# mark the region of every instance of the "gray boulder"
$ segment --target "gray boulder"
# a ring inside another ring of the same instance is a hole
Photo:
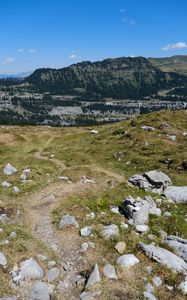
[[[41,279],[43,276],[43,271],[41,267],[39,265],[35,260],[34,258],[31,258],[21,263],[21,268],[19,274],[20,279]]]
[[[133,254],[125,254],[127,255],[123,255],[118,258],[117,261],[118,264],[125,268],[128,268],[133,266],[138,263],[139,263],[139,259]]]
[[[17,169],[14,167],[9,163],[4,167],[3,171],[5,175],[11,175],[15,173],[16,171],[17,173]]]
[[[162,265],[164,265],[169,268],[175,272],[180,272],[184,273],[187,272],[187,263],[181,258],[177,256],[171,252],[163,248],[157,246],[144,244],[145,243],[139,243],[139,246],[146,254],[148,256]]]
[[[67,214],[63,216],[60,221],[59,226],[60,229],[67,227],[73,226],[77,228],[79,228],[79,226],[74,216],[72,216],[68,214]]]
[[[164,190],[163,194],[166,198],[170,199],[176,203],[187,203],[187,186],[169,186]]]
[[[158,170],[153,170],[140,175],[135,175],[130,178],[129,177],[129,182],[136,186],[143,189],[147,191],[151,191],[160,193],[163,191],[163,187],[165,187],[171,185],[172,183],[170,179],[167,175],[162,172]]]
[[[55,268],[52,268],[47,272],[46,277],[48,282],[52,282],[56,280],[59,276],[60,275],[60,271],[57,267],[53,267]]]
[[[89,278],[88,279],[86,286],[87,287],[89,287],[95,285],[95,284],[100,282],[101,281],[100,276],[98,265],[99,264],[95,264],[94,268]]]
[[[0,266],[5,267],[7,264],[7,259],[3,253],[1,251],[0,254]]]
[[[183,258],[186,263],[187,263],[187,240],[176,236],[167,236],[164,241],[165,245],[166,244],[173,249],[176,254],[182,258]]]
[[[102,293],[102,291],[88,292],[83,291],[85,292],[81,293],[80,298],[82,300],[92,300],[99,297]]]
[[[47,285],[43,282],[39,282],[41,281],[37,282],[32,286],[28,299],[29,300],[49,300],[50,298],[50,296]]]
[[[117,281],[117,276],[114,266],[110,265],[112,264],[108,264],[104,266],[103,271],[104,276],[108,278],[109,279],[116,279]]]
[[[118,237],[119,235],[119,229],[117,225],[113,224],[107,226],[103,226],[102,235],[105,238],[103,239],[107,239],[107,240],[114,237]]]

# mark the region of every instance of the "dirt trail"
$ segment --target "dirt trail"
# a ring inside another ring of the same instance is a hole
[[[118,183],[125,182],[124,177],[116,173],[97,166],[86,166],[91,168],[95,172],[103,173],[107,176],[103,181],[99,182],[94,185],[87,184],[83,184],[80,180],[75,183],[67,182],[59,179],[57,182],[52,182],[50,183],[40,191],[32,194],[27,197],[26,207],[25,211],[27,215],[26,218],[28,223],[32,229],[34,234],[49,247],[56,251],[63,263],[63,266],[66,270],[64,279],[60,289],[61,293],[63,293],[64,299],[77,299],[78,295],[80,295],[80,291],[75,283],[79,278],[79,274],[83,269],[84,263],[80,249],[80,245],[83,241],[78,232],[79,231],[74,229],[62,230],[58,230],[53,226],[51,216],[52,211],[57,208],[64,199],[70,195],[77,194],[82,195],[89,190],[99,191],[108,185],[108,180],[113,179]],[[52,157],[51,161],[62,171],[66,169],[66,167],[64,163]],[[36,158],[42,160],[48,160],[49,158],[43,155],[40,149],[35,155]],[[54,137],[45,143],[44,149],[51,143]]]

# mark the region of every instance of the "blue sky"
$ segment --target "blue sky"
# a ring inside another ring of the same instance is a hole
[[[66,66],[79,61],[88,60],[95,61],[110,57],[131,56],[141,56],[152,57],[171,56],[177,54],[187,54],[187,0],[0,0],[0,73],[16,73],[30,71],[40,67],[51,67],[58,68]]]

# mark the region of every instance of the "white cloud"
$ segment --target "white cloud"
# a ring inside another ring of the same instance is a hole
[[[76,59],[79,57],[75,54],[75,53],[71,53],[69,56],[69,59],[73,59],[71,60]]]
[[[34,49],[29,49],[28,52],[31,53],[36,53],[36,50]]]
[[[165,46],[161,48],[161,50],[166,51],[177,49],[182,49],[187,48],[187,44],[184,42],[179,42],[172,44],[168,44]]]
[[[127,10],[123,8],[119,10],[121,11],[119,12],[123,13]]]
[[[3,60],[2,60],[1,64],[4,65],[8,65],[14,63],[15,59],[12,57],[8,57],[6,58]]]
[[[19,48],[18,51],[18,52],[23,53],[24,53],[24,49],[23,48]]]

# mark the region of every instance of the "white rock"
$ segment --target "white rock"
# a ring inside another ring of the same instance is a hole
[[[102,293],[102,291],[97,291],[93,292],[85,292],[81,293],[80,298],[82,300],[93,300],[94,298],[98,298]]]
[[[183,136],[187,136],[187,132],[183,132]]]
[[[153,270],[152,266],[147,266],[146,269],[149,274],[153,271]]]
[[[83,176],[82,180],[81,178],[81,183],[84,184],[94,184],[95,186],[96,183],[94,179],[87,179],[86,176]]]
[[[48,262],[48,266],[53,267],[56,265],[56,261],[55,260],[51,260]]]
[[[100,282],[101,281],[99,271],[98,264],[95,264],[94,268],[87,282],[86,287],[89,287],[95,285],[95,284]]]
[[[34,283],[31,289],[31,292],[30,292],[28,300],[49,300],[50,298],[49,292],[48,290],[48,286],[43,282],[39,282],[41,281]]]
[[[118,214],[119,214],[119,207],[113,207],[109,210],[111,210],[111,212]]]
[[[31,169],[29,168],[27,168],[23,170],[23,173],[29,174],[31,171]]]
[[[94,219],[95,218],[95,214],[96,213],[92,212],[86,215],[86,219]]]
[[[158,276],[154,276],[152,279],[153,283],[157,288],[161,286],[162,285],[162,281],[160,277]]]
[[[15,193],[19,193],[20,191],[20,190],[17,186],[13,186],[13,190]]]
[[[3,181],[1,184],[2,187],[5,188],[9,188],[11,185],[12,184],[6,181]]]
[[[87,226],[83,228],[80,230],[80,231],[81,236],[85,236],[83,237],[89,236],[92,232],[92,227],[91,226]]]
[[[123,222],[120,224],[120,227],[123,229],[127,229],[128,228],[128,224],[127,224]]]
[[[46,261],[47,260],[47,256],[46,256],[39,254],[38,253],[37,258],[41,261]]]
[[[72,216],[68,214],[67,214],[63,216],[60,221],[59,226],[60,229],[71,226],[76,226],[74,227],[79,228],[79,226],[74,216]]]
[[[145,299],[152,300],[156,300],[156,298],[152,293],[145,291],[143,294]]]
[[[173,142],[175,142],[177,139],[176,135],[167,135],[167,139]]]
[[[92,249],[95,248],[95,243],[91,242],[85,242],[81,244],[81,252],[84,252],[92,248]]]
[[[124,242],[119,242],[115,245],[115,249],[121,254],[123,254],[125,251],[126,247],[126,243]]]
[[[56,280],[59,276],[60,274],[60,270],[56,267],[55,267],[51,269],[47,272],[46,277],[48,282],[52,282]]]
[[[136,231],[140,233],[145,233],[149,231],[149,227],[146,225],[136,225]]]
[[[187,277],[183,282],[182,281],[178,287],[179,290],[185,295],[187,295]]]
[[[21,182],[25,182],[27,178],[26,173],[22,173],[20,176],[20,180]]]
[[[154,287],[149,283],[148,282],[145,286],[145,291],[150,293],[154,293]]]
[[[3,253],[1,251],[0,253],[0,266],[1,266],[5,267],[7,264],[7,259]]]
[[[41,279],[43,276],[43,271],[41,267],[39,265],[35,260],[34,258],[29,258],[31,259],[26,260],[19,265],[21,265],[21,269],[19,275],[22,279]]]
[[[17,235],[16,232],[15,233],[14,231],[10,233],[9,238],[11,239],[15,239]]]
[[[102,235],[105,239],[109,239],[114,237],[118,237],[119,235],[119,229],[117,225],[113,224],[107,226],[103,226]]]
[[[172,214],[170,212],[166,211],[163,215],[165,217],[170,217]]]
[[[128,254],[120,256],[117,260],[117,263],[121,265],[122,267],[127,268],[131,267],[138,263],[139,263],[139,259],[133,254]]]
[[[17,172],[17,169],[14,167],[9,163],[4,167],[3,171],[5,175],[11,175]]]
[[[114,266],[110,265],[112,264],[108,264],[104,266],[103,271],[104,276],[110,279],[116,279],[117,281],[117,276]]]
[[[58,176],[58,179],[66,181],[70,179],[66,176]]]
[[[91,130],[91,133],[94,134],[98,134],[98,131],[96,130]]]

